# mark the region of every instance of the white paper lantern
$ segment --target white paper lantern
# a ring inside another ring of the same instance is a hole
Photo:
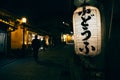
[[[100,53],[101,51],[101,21],[100,14],[99,10],[95,7],[91,6],[86,6],[85,8],[81,7],[77,8],[74,12],[73,17],[73,26],[74,36],[75,50],[76,54],[80,54],[88,56],[94,56]]]

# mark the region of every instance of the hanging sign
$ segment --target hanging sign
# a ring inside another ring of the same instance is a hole
[[[78,8],[74,11],[73,18],[73,24],[74,38],[75,50],[76,54],[80,54],[88,56],[94,56],[100,53],[101,51],[101,23],[100,14],[99,10],[95,7],[91,6],[87,6]]]

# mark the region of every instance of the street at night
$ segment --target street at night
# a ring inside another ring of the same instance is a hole
[[[32,56],[32,53],[30,56],[30,54],[23,58],[16,59],[13,61],[1,67],[0,68],[0,79],[3,80],[10,80],[8,79],[15,80],[75,80],[76,77],[79,80],[83,80],[83,71],[81,66],[77,67],[77,65],[75,68],[75,63],[72,61],[74,61],[73,58],[74,60],[73,51],[73,45],[68,45],[66,46],[62,46],[56,47],[52,49],[48,49],[45,51],[39,51],[39,58],[38,62],[35,62]]]
[[[0,3],[0,80],[119,80],[120,66],[120,26],[120,9],[119,11],[120,0],[41,0],[19,0],[21,1],[13,0],[2,0]]]

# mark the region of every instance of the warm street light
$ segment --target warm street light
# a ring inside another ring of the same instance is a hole
[[[22,23],[26,23],[27,21],[27,20],[24,16],[22,19]]]
[[[25,48],[25,44],[24,40],[25,36],[24,37],[25,33],[25,30],[24,25],[27,21],[27,20],[24,16],[21,20],[21,22],[23,25],[23,46],[22,44],[23,52]]]

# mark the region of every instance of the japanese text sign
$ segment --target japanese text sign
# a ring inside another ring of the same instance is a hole
[[[101,23],[100,14],[99,10],[95,7],[91,6],[87,6],[83,7],[80,7],[75,10],[73,16],[73,24],[74,38],[75,50],[76,54],[80,54],[88,56],[94,56],[100,53],[101,51]]]

